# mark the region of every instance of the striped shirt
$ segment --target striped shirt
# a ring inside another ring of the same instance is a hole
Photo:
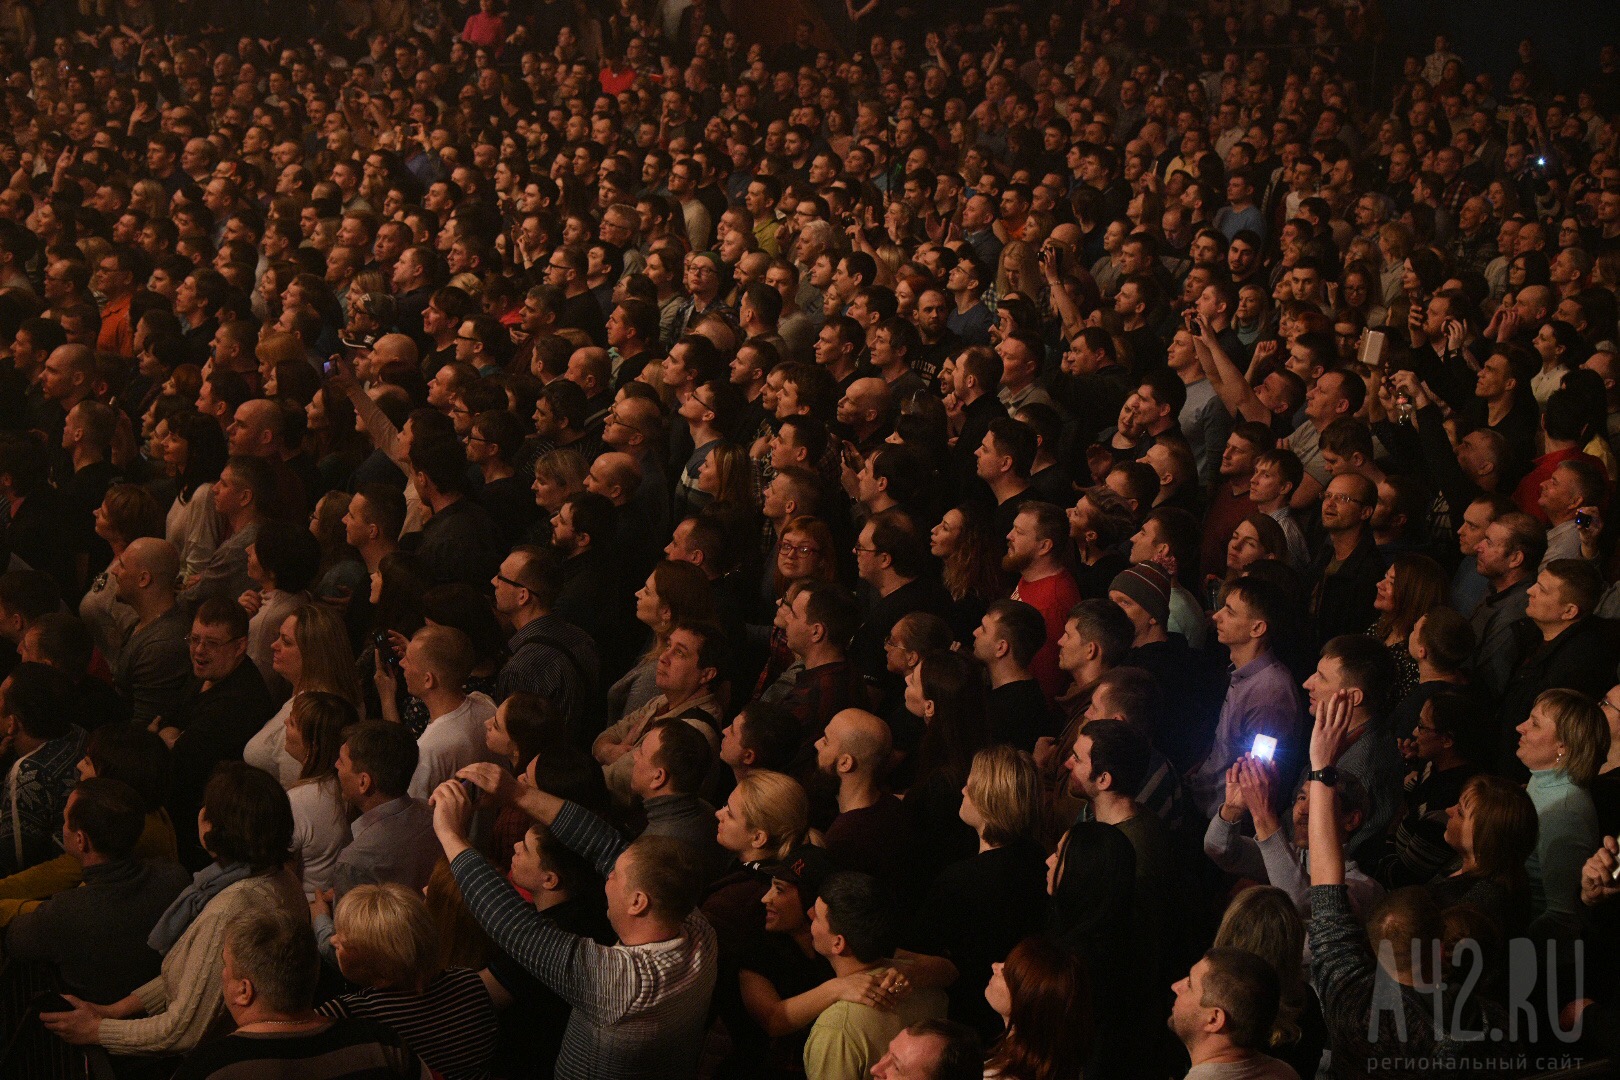
[[[696,1076],[717,969],[715,932],[696,910],[684,920],[679,938],[638,946],[604,946],[558,928],[523,901],[501,875],[479,854],[469,849],[450,865],[468,908],[495,944],[573,1007],[554,1074],[560,1080],[679,1080]],[[605,878],[626,844],[608,824],[571,802],[559,814],[551,830],[568,847],[590,860]]]
[[[441,971],[420,994],[407,991],[368,988],[329,1001],[316,1010],[327,1016],[375,1021],[394,1031],[423,1062],[445,1080],[485,1080],[496,1049],[497,1024],[494,1006],[479,973],[461,967]]]

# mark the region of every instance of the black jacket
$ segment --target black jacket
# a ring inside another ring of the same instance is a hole
[[[1387,570],[1376,548],[1370,528],[1366,528],[1356,548],[1332,574],[1327,572],[1334,555],[1332,543],[1325,543],[1312,566],[1310,612],[1319,644],[1341,634],[1362,633],[1375,619],[1374,603],[1378,584]]]
[[[1615,681],[1616,657],[1616,623],[1596,616],[1585,616],[1549,642],[1538,641],[1540,634],[1528,617],[1516,626],[1530,640],[1504,694],[1496,716],[1499,729],[1496,771],[1520,783],[1528,779],[1529,773],[1516,756],[1518,738],[1515,728],[1527,719],[1539,694],[1551,688],[1569,688],[1600,700]]]

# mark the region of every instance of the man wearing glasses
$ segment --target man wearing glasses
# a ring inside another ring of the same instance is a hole
[[[1310,613],[1320,642],[1345,634],[1364,633],[1375,619],[1374,602],[1379,582],[1386,572],[1374,541],[1370,521],[1378,497],[1374,483],[1357,473],[1346,473],[1332,478],[1321,500],[1321,522],[1327,538],[1311,569],[1312,587]]]
[[[174,783],[168,807],[173,821],[195,821],[206,784],[215,766],[225,760],[240,760],[247,741],[260,730],[276,709],[256,664],[246,661],[249,616],[234,598],[217,597],[202,604],[194,618],[188,640],[192,673],[170,715],[154,717],[150,725],[172,748]],[[176,830],[180,861],[191,870],[199,869],[211,860],[199,844],[194,830],[180,829]]]
[[[92,278],[92,289],[103,297],[101,312],[101,325],[96,344],[97,350],[126,358],[134,356],[134,332],[129,310],[137,282],[145,279],[143,259],[134,249],[122,247],[110,251],[99,260]]]
[[[587,284],[588,260],[586,249],[577,245],[558,248],[552,252],[546,265],[544,283],[562,291],[563,298],[558,311],[557,325],[562,328],[579,330],[587,334],[597,347],[606,347],[606,317],[596,297]]]

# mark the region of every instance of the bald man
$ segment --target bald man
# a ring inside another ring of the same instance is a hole
[[[369,366],[372,372],[368,382],[389,363],[400,362],[415,370],[419,362],[419,352],[416,342],[406,334],[390,333],[379,338],[371,349]]]
[[[477,661],[472,641],[462,630],[440,625],[429,625],[416,632],[409,643],[399,668],[408,692],[421,700],[429,713],[429,724],[418,739],[418,763],[408,791],[412,798],[426,799],[439,784],[453,777],[460,768],[479,762],[499,762],[499,758],[485,747],[485,727],[496,711],[495,703],[482,692],[469,693],[463,688]],[[382,693],[384,718],[398,723],[392,691]],[[379,658],[377,666],[379,681],[392,677]]]
[[[236,410],[234,418],[227,428],[230,454],[262,458],[270,467],[275,478],[276,498],[272,514],[287,520],[302,521],[307,517],[309,510],[309,489],[305,479],[290,464],[285,440],[286,420],[280,405],[268,399],[256,398],[242,403]]]
[[[134,609],[138,617],[114,668],[115,685],[130,707],[132,720],[144,726],[154,718],[171,711],[192,671],[187,638],[191,624],[175,600],[181,558],[174,546],[161,538],[143,538],[133,541],[111,564],[118,599]]]
[[[611,451],[598,456],[592,464],[584,483],[586,490],[607,498],[617,507],[624,507],[641,487],[642,475],[639,463],[630,455],[621,451]]]
[[[892,426],[893,400],[891,389],[884,379],[877,377],[864,377],[853,380],[837,404],[837,420],[849,428],[854,435],[854,442],[864,455],[876,449],[886,438]]]
[[[912,856],[916,844],[908,818],[899,800],[884,790],[880,779],[888,770],[894,749],[889,725],[873,713],[848,708],[834,715],[815,744],[818,770],[838,781],[838,815],[825,832],[825,846],[842,868],[870,873],[902,890],[909,889],[916,876]]]

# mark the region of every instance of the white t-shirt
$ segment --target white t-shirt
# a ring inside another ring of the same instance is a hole
[[[306,896],[313,898],[316,893],[332,887],[332,871],[340,853],[352,839],[344,802],[336,777],[323,780],[298,782],[288,792],[294,820],[293,851],[301,857],[303,871],[302,876]]]
[[[483,693],[473,692],[458,708],[431,721],[418,740],[419,761],[408,791],[412,798],[427,799],[440,783],[453,777],[460,768],[479,762],[499,762],[499,758],[487,749],[485,742],[485,723],[497,711],[494,702]]]

